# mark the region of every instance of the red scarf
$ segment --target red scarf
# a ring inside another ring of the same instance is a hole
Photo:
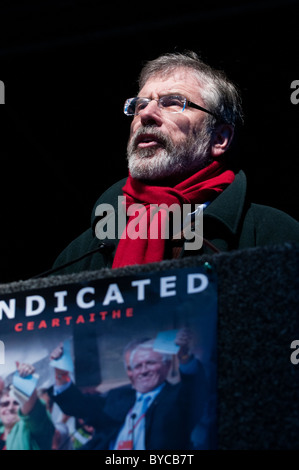
[[[165,228],[168,221],[168,212],[155,209],[153,205],[158,206],[163,203],[169,207],[173,204],[198,204],[213,200],[218,195],[233,181],[235,176],[233,172],[227,168],[224,164],[217,161],[215,161],[207,167],[199,171],[190,177],[173,187],[163,187],[147,185],[129,176],[123,189],[123,193],[126,198],[126,209],[128,210],[132,204],[142,204],[142,210],[129,216],[129,220],[120,240],[117,248],[112,268],[116,268],[128,265],[143,264],[160,261],[164,259],[165,239],[160,237],[156,238],[150,237],[150,227],[153,223],[157,228],[157,233],[165,233]]]

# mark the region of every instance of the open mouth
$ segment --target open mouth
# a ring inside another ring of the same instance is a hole
[[[164,147],[164,142],[159,138],[153,134],[141,134],[136,138],[136,142],[135,144],[136,148],[146,148],[160,146]]]

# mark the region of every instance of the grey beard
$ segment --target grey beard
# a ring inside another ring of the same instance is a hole
[[[137,179],[152,180],[162,180],[172,177],[183,177],[201,169],[207,166],[212,160],[210,153],[210,145],[211,137],[207,129],[203,129],[200,133],[190,135],[182,143],[174,145],[171,139],[160,132],[160,130],[151,126],[145,126],[137,131],[133,138],[128,142],[127,151],[128,168],[132,177]],[[135,144],[136,138],[142,133],[149,133],[156,136],[161,143],[161,147],[157,148],[150,148],[138,149]]]

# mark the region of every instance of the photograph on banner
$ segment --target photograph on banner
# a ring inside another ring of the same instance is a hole
[[[0,447],[5,450],[48,449],[144,450],[211,449],[217,447],[217,387],[216,338],[217,316],[217,279],[213,270],[193,267],[110,278],[93,279],[78,283],[67,283],[34,290],[18,291],[0,296],[1,341],[5,347],[5,361],[0,366]]]

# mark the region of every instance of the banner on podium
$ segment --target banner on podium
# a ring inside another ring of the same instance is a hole
[[[217,447],[216,438],[216,379],[217,279],[214,270],[203,267],[188,267],[120,276],[61,283],[50,287],[18,291],[0,296],[0,339],[5,349],[5,361],[0,362],[0,385],[3,390],[0,399],[0,438],[2,447],[9,450],[18,449],[23,445],[29,449],[95,449],[144,450],[209,449]],[[8,396],[14,400],[18,413],[13,426],[8,423],[4,411]],[[34,373],[26,376],[17,370],[23,364],[34,365]],[[147,397],[147,408],[142,411],[136,401],[140,396]],[[33,403],[32,410],[26,416],[23,412],[25,403]]]

